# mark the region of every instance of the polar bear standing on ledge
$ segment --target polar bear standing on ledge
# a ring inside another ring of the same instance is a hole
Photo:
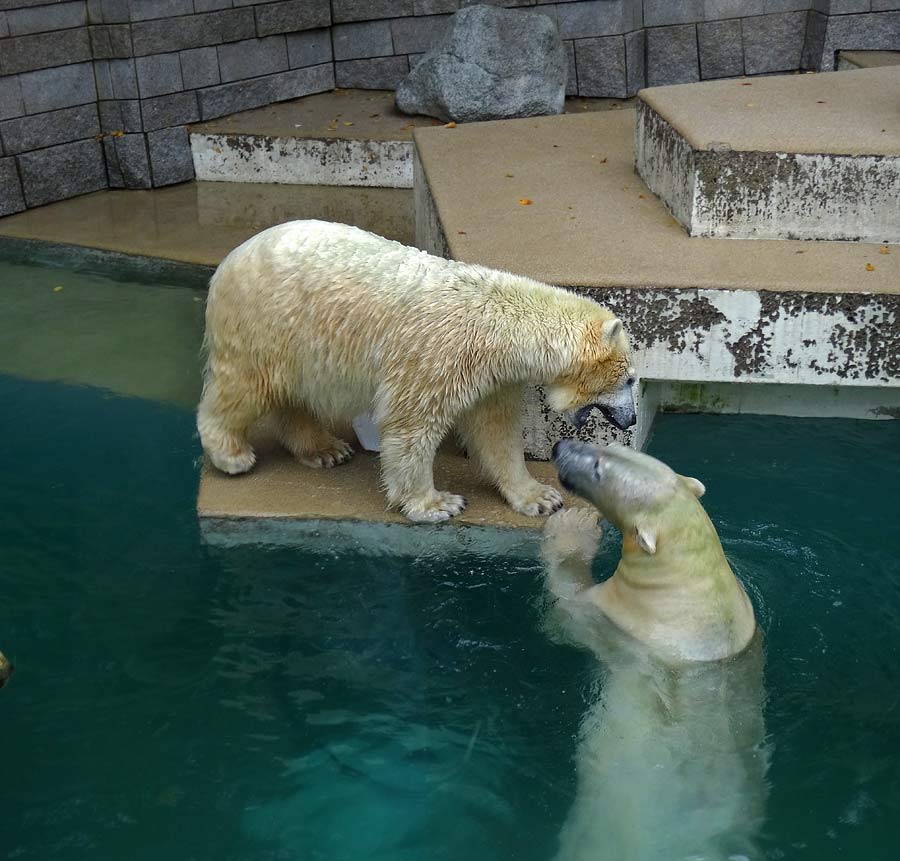
[[[528,515],[548,514],[563,504],[559,492],[532,479],[525,466],[520,421],[523,387],[527,383],[546,384],[551,408],[573,412],[583,422],[594,405],[621,429],[635,424],[634,374],[622,323],[597,303],[528,278],[439,258],[353,227],[313,220],[291,222],[263,231],[228,254],[211,279],[206,316],[207,367],[197,423],[204,449],[217,468],[232,475],[249,471],[256,460],[247,432],[262,416],[272,416],[280,442],[304,464],[328,468],[350,459],[352,448],[328,429],[371,409],[380,433],[383,480],[389,502],[414,521],[437,522],[459,513],[466,506],[463,497],[433,488],[432,464],[437,447],[449,431],[456,428],[469,451],[514,509]]]

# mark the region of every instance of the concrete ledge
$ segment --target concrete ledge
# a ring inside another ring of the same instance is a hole
[[[635,131],[635,163],[639,174],[692,236],[779,239],[858,240],[872,242],[900,242],[900,119],[895,107],[900,98],[900,67],[884,67],[839,75],[789,76],[642,90]]]
[[[478,471],[477,465],[451,450],[440,450],[435,462],[435,486],[462,494],[469,501],[466,510],[447,524],[428,526],[412,525],[396,511],[388,511],[380,484],[378,455],[358,451],[350,463],[328,470],[315,470],[302,466],[263,433],[255,444],[260,460],[250,473],[236,477],[224,475],[204,461],[197,506],[205,537],[213,543],[318,543],[324,546],[336,540],[349,541],[393,555],[473,550],[534,553],[535,542],[546,518],[531,518],[515,513]],[[554,468],[548,463],[531,463],[528,468],[535,478],[558,487]],[[575,504],[575,499],[567,495],[567,504]]]
[[[837,61],[837,69],[841,71],[870,68],[876,68],[884,66],[895,66],[900,65],[900,51],[839,51]]]

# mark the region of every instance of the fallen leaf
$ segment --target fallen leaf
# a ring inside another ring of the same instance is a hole
[[[440,124],[439,120],[433,119],[431,120],[431,124],[432,126],[436,126],[440,125]]]
[[[739,85],[744,86],[752,86],[752,82],[746,81],[744,82],[740,82]]]
[[[750,108],[755,107],[755,104],[753,103],[748,103],[747,102],[746,107]]]
[[[527,206],[532,204],[532,200],[527,198],[522,198],[518,200],[519,205]]]
[[[443,128],[453,129],[457,127],[457,123],[453,121],[452,121],[445,124]]]
[[[817,100],[816,104],[827,104],[827,101],[825,100]]]
[[[106,135],[102,133],[96,135],[95,134],[94,139],[97,141],[102,141]]]
[[[885,255],[890,253],[889,249],[887,246],[883,246],[879,249],[879,253]]]
[[[600,164],[604,164],[607,163],[608,159],[606,157],[599,161]]]
[[[63,285],[58,285],[53,288],[53,292],[57,293],[63,290]]]
[[[796,253],[794,254],[801,254],[806,253],[805,250],[799,250],[794,252]]]
[[[352,122],[348,121],[344,121],[343,124],[346,127],[352,126],[355,124]]]
[[[459,230],[456,232],[460,235],[467,235],[467,232],[463,230]]]
[[[867,271],[874,271],[875,267],[870,263],[866,263],[865,267]]]
[[[369,115],[369,118],[377,118],[381,115],[378,113],[374,113]]]
[[[646,195],[640,194],[637,196],[642,200],[646,199],[645,196]]]
[[[112,137],[121,137],[125,136],[125,135],[124,131],[118,130],[117,130],[110,133]]]
[[[513,178],[514,176],[514,174],[510,173],[506,173],[505,176],[507,178]]]
[[[559,145],[555,144],[551,146],[554,148],[558,148]]]

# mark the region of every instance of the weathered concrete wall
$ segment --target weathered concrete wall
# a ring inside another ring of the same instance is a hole
[[[666,390],[651,385],[657,381],[679,386],[690,384],[768,384],[750,400],[755,412],[791,415],[830,415],[837,400],[833,389],[859,388],[862,395],[844,395],[840,414],[869,419],[892,414],[900,402],[900,295],[802,293],[743,290],[690,290],[645,288],[582,291],[614,311],[624,322],[630,334],[642,385],[637,427],[623,434],[601,421],[586,427],[579,435],[561,416],[549,410],[538,391],[527,398],[524,436],[530,457],[548,459],[553,442],[561,436],[578,436],[603,442],[614,439],[635,446],[643,445],[657,405],[666,406]],[[700,410],[718,411],[715,402],[694,404]]]
[[[900,242],[900,156],[874,155],[842,155],[736,151],[724,148],[695,149],[645,102],[639,102],[635,132],[636,170],[691,235],[759,239],[857,240],[871,242]]]
[[[285,138],[256,136],[192,133],[191,140],[195,173],[198,180],[312,185],[411,188],[413,184],[413,145],[411,141],[354,140],[334,138]]]

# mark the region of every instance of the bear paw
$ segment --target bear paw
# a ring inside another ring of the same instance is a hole
[[[535,482],[523,492],[511,494],[507,498],[514,510],[528,516],[534,516],[547,515],[560,509],[563,505],[562,495],[552,487]]]
[[[595,509],[577,506],[553,514],[547,521],[544,527],[542,541],[542,549],[545,560],[551,563],[558,563],[567,558],[574,557],[591,560],[595,554],[603,531],[599,524],[599,514]]]
[[[256,455],[254,450],[248,446],[234,454],[226,454],[219,452],[208,451],[208,454],[214,466],[219,470],[230,475],[239,475],[247,472],[254,466],[256,459]]]
[[[435,491],[430,498],[423,500],[417,500],[409,502],[403,505],[403,512],[410,521],[420,523],[435,523],[445,521],[458,514],[465,509],[467,503],[464,497],[451,493]]]
[[[345,463],[351,459],[355,450],[345,441],[336,438],[327,447],[312,453],[302,455],[297,459],[307,467],[326,469]]]

